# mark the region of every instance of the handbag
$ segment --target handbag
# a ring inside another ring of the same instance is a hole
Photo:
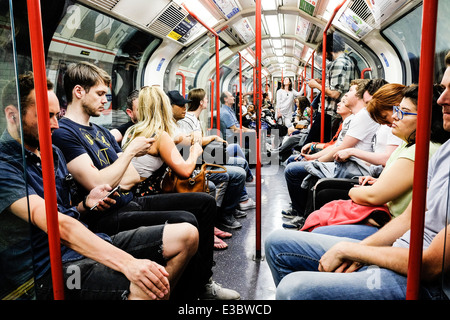
[[[170,168],[167,169],[162,179],[161,188],[163,193],[174,193],[197,192],[209,192],[208,181],[208,175],[212,173],[223,173],[228,172],[226,168],[220,165],[207,163],[203,163],[200,168],[193,171],[192,175],[188,178],[182,178],[178,177],[176,173]],[[216,167],[222,170],[212,170],[207,167]]]
[[[160,168],[156,170],[153,174],[144,180],[138,183],[134,191],[135,196],[139,197],[151,195],[158,194],[162,193],[162,188],[161,186],[163,177],[166,171],[167,166],[164,163]]]

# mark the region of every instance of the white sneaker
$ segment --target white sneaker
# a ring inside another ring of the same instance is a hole
[[[249,198],[245,203],[240,203],[239,206],[240,210],[247,210],[251,209],[256,208],[256,204],[253,199]]]
[[[200,299],[203,300],[240,300],[240,294],[236,291],[230,289],[224,288],[221,285],[210,278],[208,283],[205,286],[205,291],[200,295]]]

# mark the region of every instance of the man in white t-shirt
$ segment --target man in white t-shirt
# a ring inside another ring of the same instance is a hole
[[[350,108],[353,114],[348,130],[341,143],[337,144],[333,147],[326,148],[315,155],[318,162],[328,162],[327,170],[332,173],[333,171],[334,157],[337,152],[349,148],[356,148],[368,151],[372,151],[372,140],[380,125],[371,118],[365,107],[362,88],[365,82],[353,80],[350,89],[345,95],[346,101],[346,106]],[[302,188],[303,181],[309,174],[305,167],[308,161],[298,161],[289,163],[285,169],[285,177],[292,205],[292,209],[281,211],[286,218],[291,218],[292,220],[283,224],[283,228],[291,228],[298,229],[303,225],[306,206],[308,198],[308,190]]]

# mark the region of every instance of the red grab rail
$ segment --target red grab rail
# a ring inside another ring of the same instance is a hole
[[[364,76],[366,72],[372,71],[372,68],[366,68],[362,70],[361,73],[361,79],[364,79]]]
[[[185,97],[186,91],[185,82],[186,78],[184,74],[182,72],[178,72],[175,74],[181,76],[182,80],[182,96]]]
[[[421,108],[418,110],[417,125],[417,131],[416,144],[412,203],[411,229],[406,298],[408,300],[416,300],[419,298],[420,278],[422,259],[422,253],[424,230],[424,218],[426,207],[427,178],[428,168],[429,141],[431,122],[431,105],[433,93],[434,71],[434,64],[436,40],[436,27],[438,4],[438,0],[423,0],[423,6],[420,65],[419,74],[419,89],[418,104]]]
[[[53,283],[54,300],[64,300],[64,291],[61,254],[59,225],[58,220],[56,185],[54,173],[52,144],[49,117],[47,85],[45,59],[41,12],[39,0],[27,0],[29,26],[32,62],[34,74],[37,114],[38,112],[38,125],[43,178],[47,225],[52,279]]]

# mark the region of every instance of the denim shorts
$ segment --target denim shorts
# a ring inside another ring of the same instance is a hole
[[[130,281],[121,273],[105,266],[89,258],[84,258],[79,260],[68,262],[63,264],[64,298],[67,300],[116,300],[126,298],[129,289]],[[167,261],[163,256],[163,245],[162,240],[164,225],[155,225],[157,226],[142,227],[127,231],[121,232],[111,237],[113,245],[127,252],[136,258],[141,259],[148,259],[165,266]],[[38,299],[53,299],[51,276],[50,271],[42,277],[35,280],[36,295]]]

